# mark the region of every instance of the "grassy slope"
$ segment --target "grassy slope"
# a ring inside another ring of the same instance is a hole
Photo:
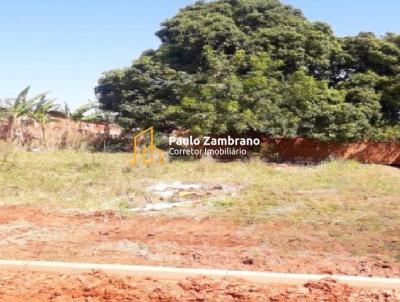
[[[325,232],[336,240],[352,245],[357,240],[356,254],[367,252],[374,247],[383,250],[400,259],[400,241],[386,238],[397,238],[400,231],[400,169],[376,165],[364,165],[350,161],[346,162],[334,161],[311,167],[297,166],[281,166],[269,165],[258,161],[222,163],[216,163],[210,160],[191,162],[173,162],[162,166],[140,167],[131,168],[130,164],[131,154],[107,154],[69,151],[32,153],[9,151],[3,147],[0,151],[0,204],[41,204],[65,208],[94,209],[122,209],[144,196],[144,184],[160,180],[170,181],[174,180],[232,184],[241,187],[235,195],[210,201],[210,213],[251,223],[258,220],[269,221],[289,221],[292,226],[286,231],[293,235],[298,226],[305,224],[312,227],[316,232]],[[385,241],[377,242],[385,236]]]

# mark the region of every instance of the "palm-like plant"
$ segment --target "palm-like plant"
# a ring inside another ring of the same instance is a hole
[[[45,125],[50,122],[55,121],[50,115],[50,112],[58,110],[58,106],[55,102],[55,100],[50,100],[46,99],[46,95],[42,95],[42,96],[39,101],[35,105],[33,110],[31,114],[31,118],[38,122],[40,124],[42,135],[42,143],[45,148],[47,148],[46,138],[46,134]]]
[[[102,122],[113,121],[115,114],[102,110],[100,103],[93,101],[89,100],[87,103],[82,105],[73,111],[71,111],[67,103],[64,104],[64,108],[60,111],[66,116],[66,118],[74,121],[97,122]]]
[[[62,108],[60,112],[64,114],[66,118],[67,119],[71,119],[72,112],[71,111],[69,106],[67,102],[64,102],[64,108]]]
[[[15,135],[14,136],[15,128],[15,120],[19,118],[29,117],[32,112],[33,108],[39,99],[43,98],[47,93],[40,94],[30,99],[27,98],[30,88],[28,85],[15,99],[7,99],[0,102],[0,117],[8,119],[8,131],[7,138],[13,140]]]
[[[70,112],[70,118],[75,121],[85,120],[86,118],[86,114],[89,112],[98,108],[98,104],[95,102],[89,100],[87,103],[82,105],[76,109],[72,112]]]
[[[99,122],[105,124],[104,135],[105,138],[104,143],[106,143],[106,140],[109,139],[110,133],[110,123],[112,123],[115,119],[115,114],[101,109],[101,105],[97,102],[91,102],[92,106],[93,112],[83,117],[82,120],[88,122]]]

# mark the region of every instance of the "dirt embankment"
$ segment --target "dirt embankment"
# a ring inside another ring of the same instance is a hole
[[[347,142],[324,142],[313,139],[301,138],[284,138],[282,139],[266,139],[266,143],[279,155],[280,160],[285,161],[291,161],[298,162],[302,161],[311,162],[319,162],[329,158],[348,159],[356,160],[365,163],[384,164],[400,166],[400,142],[396,141],[390,142],[375,142],[371,141]]]
[[[332,280],[328,280],[315,283],[308,283],[303,286],[285,288],[277,286],[261,286],[245,283],[238,280],[225,280],[217,281],[206,278],[197,278],[189,279],[179,282],[162,282],[152,279],[138,279],[127,277],[122,278],[109,276],[100,272],[95,272],[77,275],[70,275],[43,273],[36,273],[24,271],[0,271],[0,300],[4,302],[41,302],[45,301],[54,302],[98,302],[102,301],[123,302],[133,301],[176,302],[194,301],[201,302],[227,302],[231,301],[262,302],[346,302],[350,301],[365,302],[381,301],[390,302],[400,301],[400,292],[392,290],[367,290],[351,288],[343,284],[339,284]]]
[[[126,219],[113,212],[103,212],[84,214],[73,212],[63,212],[24,206],[0,207],[0,259],[46,260],[157,265],[188,267],[217,268],[310,273],[326,273],[400,277],[400,267],[398,263],[385,261],[378,253],[365,258],[352,256],[347,247],[316,232],[306,226],[295,233],[288,222],[253,225],[240,225],[220,219],[202,219],[160,216],[136,216]],[[337,302],[358,301],[362,302],[382,301],[391,302],[400,301],[400,292],[391,290],[365,290],[352,288],[329,280],[297,287],[263,286],[246,283],[239,280],[214,280],[206,278],[193,278],[178,282],[162,282],[158,280],[110,276],[100,272],[81,274],[63,274],[8,270],[0,270],[0,302],[36,302],[49,301],[53,302],[108,301],[116,302],[141,301],[211,301],[248,301],[286,302],[313,301]]]

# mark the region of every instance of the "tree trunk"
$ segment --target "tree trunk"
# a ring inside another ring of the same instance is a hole
[[[60,145],[59,143],[59,148],[62,149],[66,148],[68,143],[69,130],[70,126],[70,120],[71,119],[67,118],[64,124],[64,128],[63,132],[61,136]]]
[[[103,144],[104,144],[103,148],[104,150],[102,151],[106,151],[107,144],[110,137],[110,120],[108,115],[106,115],[105,125],[104,130],[104,139]]]
[[[14,116],[9,116],[8,119],[8,123],[7,128],[8,126],[7,140],[11,141],[13,140],[14,132]]]
[[[45,128],[43,124],[41,125],[42,139],[42,143],[45,149],[47,149],[46,138]]]

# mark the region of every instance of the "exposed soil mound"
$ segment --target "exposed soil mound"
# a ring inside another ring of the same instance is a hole
[[[256,301],[285,302],[316,301],[337,302],[358,301],[363,302],[378,301],[395,302],[400,301],[400,293],[393,291],[355,289],[331,280],[324,281],[317,283],[309,283],[299,287],[286,288],[275,286],[261,286],[245,283],[238,280],[226,280],[218,281],[207,278],[192,278],[179,282],[163,282],[151,279],[140,279],[127,277],[121,278],[107,275],[97,271],[90,273],[78,275],[69,275],[50,273],[37,273],[26,271],[0,271],[0,301],[5,302],[42,302],[46,301],[57,302],[79,302],[87,301],[94,302],[107,301],[118,302],[139,301],[144,302],[149,301],[160,302],[211,301],[209,302],[242,301],[251,302]]]

